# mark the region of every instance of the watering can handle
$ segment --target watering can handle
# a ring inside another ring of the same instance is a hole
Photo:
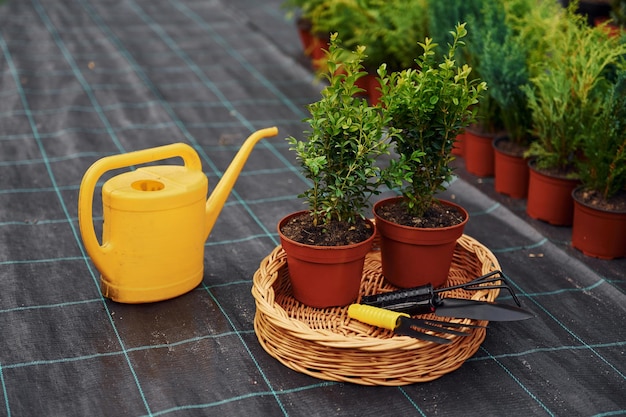
[[[81,182],[78,200],[78,216],[80,232],[87,252],[99,270],[104,266],[102,260],[107,250],[106,242],[101,246],[96,237],[93,222],[93,196],[98,179],[108,171],[175,157],[182,157],[185,167],[191,170],[202,171],[202,166],[199,156],[191,146],[183,143],[176,143],[163,146],[105,157],[92,164],[85,173]]]

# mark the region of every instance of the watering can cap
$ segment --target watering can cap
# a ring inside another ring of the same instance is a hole
[[[190,170],[183,166],[169,165],[144,167],[134,171],[121,174],[106,181],[102,188],[102,197],[104,205],[116,210],[143,212],[159,211],[173,209],[193,204],[198,204],[200,200],[204,206],[208,188],[208,181],[206,175],[201,171]]]

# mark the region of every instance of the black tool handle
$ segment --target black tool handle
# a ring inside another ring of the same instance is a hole
[[[423,286],[366,296],[361,299],[361,304],[373,306],[393,311],[406,313],[413,315],[425,314],[434,312],[436,307],[435,303],[436,299],[432,285],[428,284]]]

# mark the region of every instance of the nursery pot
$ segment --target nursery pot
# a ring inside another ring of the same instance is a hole
[[[523,198],[527,197],[529,178],[529,172],[528,161],[522,156],[518,156],[502,149],[501,145],[510,139],[506,136],[498,136],[493,141],[493,146],[495,154],[494,165],[494,185],[496,192],[507,195],[513,198]]]
[[[583,188],[578,186],[571,194],[574,202],[574,208],[572,230],[572,246],[581,251],[586,255],[602,259],[613,259],[626,256],[626,211],[610,211],[594,207],[584,202],[579,195]]]
[[[456,136],[454,144],[452,151],[452,154],[462,157],[464,156],[464,143],[465,133],[461,133]]]
[[[323,308],[348,305],[356,301],[359,294],[365,257],[372,247],[375,233],[365,241],[355,244],[340,246],[315,246],[303,244],[287,238],[281,231],[283,225],[295,217],[302,215],[306,210],[289,214],[278,223],[278,231],[282,247],[286,254],[288,270],[294,298],[304,304],[312,307]],[[375,231],[375,226],[371,221],[367,220]]]
[[[444,205],[463,214],[464,220],[460,223],[451,227],[435,228],[419,228],[400,225],[381,218],[376,212],[382,205],[398,203],[403,197],[395,197],[379,201],[374,206],[374,212],[377,230],[380,237],[381,258],[383,275],[387,281],[397,287],[404,288],[409,288],[431,283],[435,288],[443,285],[447,280],[457,240],[463,234],[464,228],[469,218],[467,211],[460,206],[447,201],[439,201]]]
[[[381,96],[382,94],[380,90],[380,83],[377,76],[375,74],[368,74],[367,78],[368,82],[367,90],[369,99],[371,105],[377,105],[380,101]]]
[[[317,34],[312,32],[312,24],[310,20],[300,17],[296,22],[298,34],[303,48],[304,55],[310,57],[312,66],[317,69],[321,60],[325,58],[325,51],[328,47],[328,41],[323,35]]]
[[[299,17],[296,22],[298,34],[303,48],[304,54],[308,56],[312,55],[313,43],[314,37],[311,31],[312,26],[311,21],[303,17]]]
[[[463,150],[463,154],[465,162],[465,168],[470,173],[482,177],[494,176],[494,151],[492,143],[495,135],[467,128],[465,133]]]
[[[572,192],[579,183],[579,180],[552,176],[539,171],[534,166],[533,160],[528,163],[530,173],[528,191],[526,212],[532,218],[544,221],[556,226],[571,226],[573,218],[573,207]]]

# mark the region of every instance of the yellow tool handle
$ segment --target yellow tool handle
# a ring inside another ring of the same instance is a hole
[[[351,304],[348,309],[348,316],[365,323],[390,330],[395,330],[398,326],[398,321],[400,317],[410,317],[409,314],[396,312],[373,306],[360,304]]]

